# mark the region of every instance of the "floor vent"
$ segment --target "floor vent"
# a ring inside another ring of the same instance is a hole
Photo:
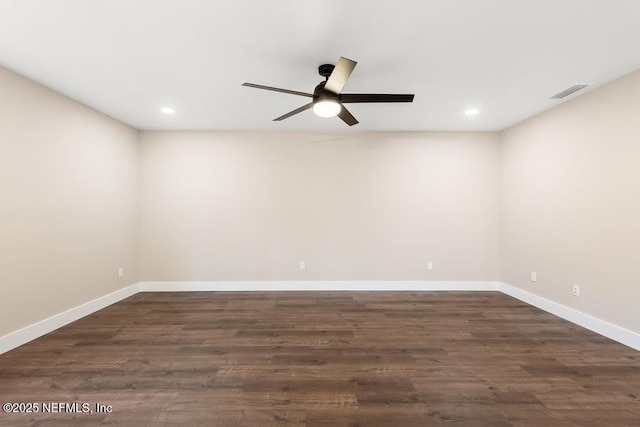
[[[552,96],[551,99],[562,99],[566,97],[587,87],[589,85],[587,84],[578,84],[580,85],[575,85],[564,90]]]

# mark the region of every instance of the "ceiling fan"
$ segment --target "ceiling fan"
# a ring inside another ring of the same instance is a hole
[[[274,121],[280,121],[312,108],[315,114],[321,117],[332,117],[337,116],[350,126],[357,124],[358,120],[349,112],[343,104],[350,103],[376,103],[399,102],[412,102],[415,94],[347,94],[341,92],[357,63],[349,59],[341,57],[335,66],[331,64],[324,64],[319,66],[319,74],[326,79],[315,87],[314,94],[249,83],[243,83],[244,86],[296,95],[312,98],[311,102],[274,119]]]

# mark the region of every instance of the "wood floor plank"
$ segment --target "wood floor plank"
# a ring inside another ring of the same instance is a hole
[[[0,425],[76,426],[97,424],[249,426],[411,426],[434,425],[527,426],[640,425],[640,353],[502,294],[491,292],[209,292],[175,293],[139,293],[0,356],[0,401],[21,403],[88,402],[94,413],[44,412],[25,414],[0,412]],[[95,404],[112,405],[111,412],[96,412]]]

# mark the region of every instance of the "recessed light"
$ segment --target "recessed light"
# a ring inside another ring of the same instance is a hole
[[[162,112],[166,114],[175,114],[175,109],[168,107],[163,107],[162,109],[161,107],[161,112]]]
[[[474,108],[473,109],[469,109],[465,111],[465,115],[469,115],[467,116],[473,115],[477,115],[479,112],[479,110]]]

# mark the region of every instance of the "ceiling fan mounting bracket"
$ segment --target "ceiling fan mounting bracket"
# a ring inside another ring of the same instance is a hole
[[[333,64],[323,64],[318,67],[318,71],[321,76],[325,77],[325,79],[328,79],[335,67]]]

